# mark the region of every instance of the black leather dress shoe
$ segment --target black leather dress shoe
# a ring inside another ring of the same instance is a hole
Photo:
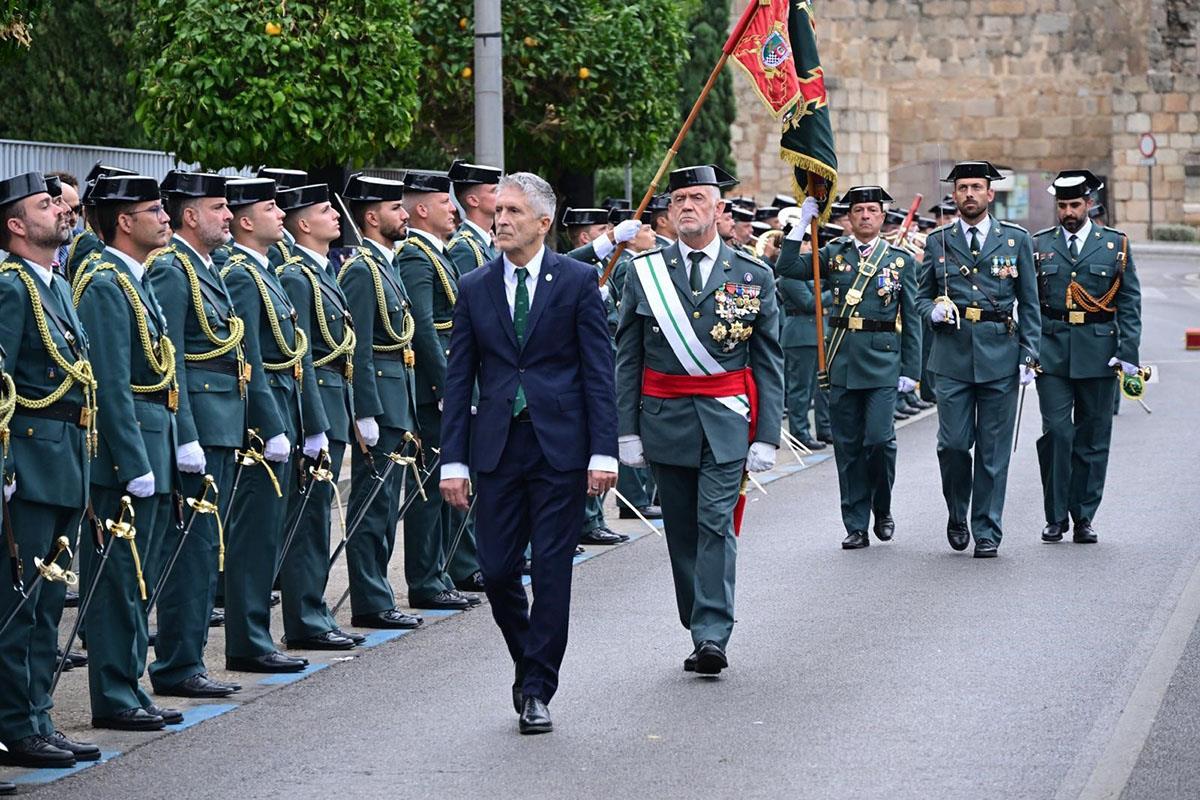
[[[903,413],[897,409],[893,414],[894,421],[901,421],[910,418],[911,415]]]
[[[8,751],[0,751],[0,765],[36,768],[68,768],[76,765],[76,758],[71,752],[55,746],[45,736],[33,735],[17,740],[4,742]]]
[[[1076,543],[1096,543],[1098,538],[1089,520],[1084,519],[1075,522],[1073,533],[1073,541]]]
[[[519,730],[522,735],[529,735],[547,733],[553,731],[553,725],[546,704],[536,697],[525,697],[519,719]]]
[[[850,531],[844,539],[841,545],[842,549],[849,550],[867,548],[870,543],[869,537],[866,531]]]
[[[617,533],[606,527],[602,526],[584,533],[579,538],[578,543],[584,545],[616,545],[628,540],[628,537]]]
[[[482,603],[482,599],[476,595],[463,592],[454,588],[451,592],[456,595],[467,600],[470,607],[474,607],[479,605]]]
[[[994,558],[998,556],[998,545],[994,542],[987,540],[981,540],[976,543],[974,554],[974,558]]]
[[[717,643],[710,641],[700,642],[696,650],[696,673],[702,675],[717,675],[724,669],[728,667],[728,660],[723,650]]]
[[[351,625],[355,627],[378,629],[414,629],[420,626],[423,621],[421,617],[407,614],[396,609],[389,609],[384,611],[368,614],[352,616]]]
[[[235,690],[227,684],[219,683],[214,681],[204,674],[196,674],[177,684],[159,689],[156,688],[154,694],[162,696],[189,697],[198,698],[216,698],[225,697],[233,694]]]
[[[1043,530],[1041,536],[1043,542],[1053,543],[1062,541],[1064,534],[1069,528],[1069,520],[1062,520],[1064,521],[1048,523]]]
[[[461,581],[455,581],[455,588],[461,591],[468,592],[483,592],[485,588],[484,580],[481,571],[477,570]]]
[[[223,627],[225,623],[225,615],[223,611],[215,608],[210,614],[209,627]]]
[[[0,781],[0,795],[9,795],[15,793],[17,787],[15,784],[5,781]]]
[[[181,724],[184,720],[184,716],[182,712],[176,709],[160,707],[153,703],[144,709],[148,714],[160,716],[166,725],[174,725]]]
[[[919,410],[924,410],[930,408],[932,408],[935,404],[926,400],[918,398],[915,405]]]
[[[73,741],[60,731],[56,730],[50,735],[43,737],[48,742],[59,749],[69,751],[77,761],[92,761],[99,760],[101,753],[100,748],[93,744]]]
[[[650,520],[662,518],[662,510],[660,505],[649,504],[649,505],[641,506],[637,509],[643,517]],[[619,510],[619,519],[639,519],[636,513],[632,510],[623,504],[621,504]]]
[[[61,669],[63,673],[74,669],[74,665],[61,650],[57,650],[57,659],[61,664]]]
[[[67,669],[87,666],[88,658],[85,654],[73,650],[65,653],[60,648],[57,652],[59,659],[66,659],[68,663]]]
[[[331,630],[314,636],[295,640],[287,639],[286,644],[287,649],[308,650],[345,650],[352,649],[355,645],[354,641]]]
[[[688,656],[685,659],[683,663],[683,668],[684,672],[693,673],[696,671],[697,657],[697,648]]]
[[[819,451],[825,449],[827,445],[825,443],[815,439],[807,438],[799,438],[798,441],[806,448],[812,451]]]
[[[902,412],[910,416],[914,416],[920,413],[922,410],[921,408],[911,405],[906,404],[898,409]]]
[[[93,727],[118,730],[137,731],[155,731],[163,729],[166,725],[163,717],[151,713],[140,707],[123,711],[111,716],[103,717],[93,717],[91,723]]]
[[[966,549],[970,542],[970,534],[966,522],[957,522],[952,520],[947,523],[947,538],[950,545],[955,551],[962,551]]]
[[[819,432],[817,435],[817,439],[822,442],[832,445],[834,442],[831,432],[825,431],[827,432]]]
[[[890,541],[893,537],[895,529],[895,523],[893,517],[888,513],[876,515],[873,529],[876,536],[880,541]]]
[[[261,673],[289,673],[303,671],[308,664],[307,659],[291,657],[277,651],[254,657],[226,657],[226,669],[234,671]]]
[[[365,635],[353,632],[347,632],[339,628],[334,628],[333,632],[345,638],[347,638],[354,642],[355,645],[361,645],[365,642],[367,637]]]
[[[465,596],[449,590],[443,590],[428,598],[410,599],[410,604],[413,608],[443,610],[463,610],[471,606]]]

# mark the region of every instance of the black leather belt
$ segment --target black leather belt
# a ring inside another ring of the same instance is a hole
[[[1093,312],[1078,310],[1055,309],[1042,304],[1041,309],[1043,317],[1066,322],[1073,325],[1092,323],[1108,322],[1115,318],[1115,313],[1107,311]]]
[[[833,328],[843,328],[854,331],[875,332],[895,332],[895,320],[883,320],[867,319],[859,317],[844,317],[839,316],[830,318],[829,325]]]
[[[67,422],[75,425],[80,428],[87,428],[90,415],[90,410],[77,403],[61,400],[45,408],[31,408],[19,406],[16,411],[16,415]]]
[[[240,369],[238,361],[235,357],[229,356],[223,356],[203,361],[193,362],[189,362],[189,366],[192,368],[229,375],[235,377],[239,377],[240,373]]]
[[[993,322],[1008,323],[1012,318],[1011,313],[992,310],[987,310],[972,306],[966,306],[956,305],[961,319],[973,322]]]
[[[178,406],[178,391],[165,389],[153,392],[138,392],[133,394],[134,399],[157,404],[163,406],[174,413]]]

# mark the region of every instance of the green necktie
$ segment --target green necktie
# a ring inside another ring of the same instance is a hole
[[[523,347],[529,308],[529,293],[526,281],[529,274],[528,269],[522,267],[515,270],[517,281],[514,306],[513,322],[517,340],[519,345]],[[513,404],[513,417],[517,416],[525,409],[527,405],[523,386],[519,385]]]
[[[701,268],[701,262],[706,255],[701,251],[693,251],[688,254],[691,265],[689,277],[690,287],[694,295],[698,295],[702,291],[704,283]]]
[[[973,226],[968,229],[968,233],[970,234],[970,240],[969,245],[972,255],[979,256],[980,248],[978,237],[978,229]]]
[[[1079,255],[1079,250],[1078,239],[1076,235],[1072,234],[1069,239],[1069,249],[1072,259],[1077,259]]]

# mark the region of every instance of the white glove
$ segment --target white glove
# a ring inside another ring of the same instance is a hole
[[[312,459],[316,458],[320,452],[327,450],[328,446],[328,438],[325,432],[321,432],[317,434],[305,437],[303,444],[302,451],[305,457]]]
[[[898,381],[897,390],[899,394],[906,394],[913,391],[917,386],[917,382],[910,378],[904,376],[900,376]]]
[[[598,260],[605,261],[615,248],[615,244],[609,239],[607,235],[602,235],[592,241],[593,252]]]
[[[4,484],[3,491],[3,496],[5,501],[10,501],[17,488],[16,479],[14,478],[12,482]]]
[[[1036,377],[1036,373],[1034,369],[1027,365],[1023,364],[1019,366],[1020,376],[1020,385],[1024,386],[1033,381]]]
[[[265,444],[263,457],[268,461],[279,463],[286,462],[290,456],[291,444],[286,435],[282,433],[271,437]]]
[[[153,471],[132,480],[127,484],[126,488],[129,493],[135,497],[140,498],[145,498],[150,496],[154,493],[155,487],[155,481]]]
[[[746,470],[750,472],[761,472],[769,470],[775,465],[776,457],[776,450],[775,446],[762,442],[754,442],[750,446],[746,459]]]
[[[374,417],[367,417],[356,420],[355,424],[360,435],[364,443],[369,447],[373,447],[377,444],[380,437],[379,425]]]
[[[638,468],[646,466],[643,444],[639,435],[624,435],[619,438],[619,460],[628,466]]]
[[[935,324],[945,323],[950,324],[954,324],[958,310],[943,303],[934,304],[931,314],[931,322]]]
[[[637,219],[629,219],[621,222],[616,225],[613,231],[613,237],[617,243],[626,243],[633,240],[641,230],[641,221]]]
[[[599,287],[599,291],[602,299],[606,304],[608,300],[610,292],[609,289],[609,285],[607,283]]]
[[[197,441],[192,441],[178,447],[176,455],[179,472],[191,474],[202,474],[206,467],[206,459],[204,451]]]
[[[1128,362],[1122,361],[1114,357],[1109,360],[1108,365],[1110,368],[1119,364],[1122,372],[1126,375],[1136,375],[1139,371],[1139,367]]]
[[[808,197],[801,205],[801,219],[799,224],[793,226],[786,238],[790,240],[801,241],[806,232],[810,230],[813,220],[818,217],[820,210],[819,204],[816,199],[812,197]]]

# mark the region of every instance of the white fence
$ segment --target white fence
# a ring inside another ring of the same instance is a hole
[[[97,161],[160,179],[171,169],[195,169],[197,165],[180,163],[173,154],[156,151],[67,144],[34,142],[0,139],[0,179],[30,171],[47,172],[61,170],[72,174],[82,181]],[[250,170],[224,169],[221,174],[250,174]]]

